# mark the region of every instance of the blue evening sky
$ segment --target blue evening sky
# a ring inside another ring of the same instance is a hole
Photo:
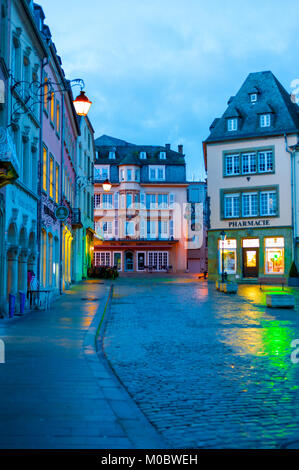
[[[298,64],[299,37],[298,30],[299,4],[297,0],[212,0],[84,0],[40,0],[53,36],[58,52],[61,56],[67,79],[83,78],[86,84],[86,91],[93,104],[90,114],[96,137],[106,134],[137,144],[162,145],[170,143],[175,150],[178,144],[183,144],[186,155],[188,178],[197,180],[204,177],[202,142],[208,135],[210,123],[224,112],[228,98],[235,94],[249,73],[270,69],[291,93],[291,82],[299,77]]]

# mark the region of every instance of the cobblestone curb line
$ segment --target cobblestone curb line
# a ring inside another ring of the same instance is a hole
[[[113,292],[113,286],[110,286],[106,295],[101,303],[95,316],[85,337],[84,344],[84,350],[85,356],[98,382],[98,385],[103,396],[116,417],[116,421],[121,425],[125,435],[132,444],[132,448],[139,449],[167,449],[171,448],[164,439],[152,425],[141,411],[115,374],[104,354],[102,346],[105,328],[106,317],[110,304]]]

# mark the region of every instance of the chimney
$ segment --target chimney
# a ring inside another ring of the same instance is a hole
[[[178,152],[181,154],[183,154],[183,145],[178,145]]]
[[[171,148],[171,144],[166,144],[165,146],[167,151],[169,151]]]
[[[291,102],[296,104],[296,95],[292,93],[291,95],[290,93],[290,96]]]

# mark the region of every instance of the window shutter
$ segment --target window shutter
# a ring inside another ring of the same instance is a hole
[[[140,209],[144,209],[145,207],[145,194],[146,193],[142,192],[140,194]]]
[[[117,209],[119,208],[119,193],[117,192],[115,193],[114,194],[114,208]]]
[[[170,208],[172,208],[175,202],[175,195],[174,193],[170,193],[169,196],[169,204]]]

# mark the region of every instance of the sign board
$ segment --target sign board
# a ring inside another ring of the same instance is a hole
[[[55,216],[57,220],[64,221],[69,217],[69,209],[65,206],[60,206],[56,208],[55,212]]]

